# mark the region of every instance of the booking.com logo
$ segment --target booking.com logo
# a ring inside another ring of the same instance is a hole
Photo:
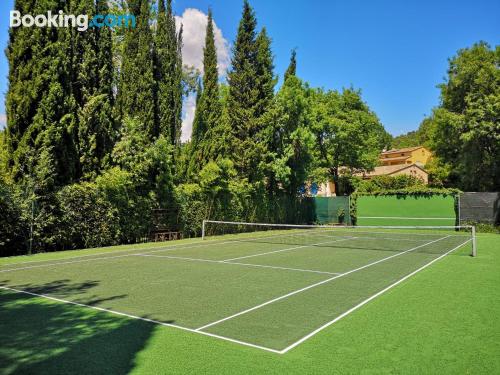
[[[84,14],[78,15],[66,14],[61,10],[54,14],[50,11],[45,14],[39,14],[34,16],[29,14],[21,15],[21,12],[14,10],[10,12],[10,27],[16,28],[20,26],[27,27],[70,27],[77,28],[78,31],[85,31],[89,28],[98,27],[96,28],[107,27],[128,27],[135,28],[136,24],[135,16],[130,14],[119,15],[111,14],[103,15],[99,14],[94,16],[89,20],[89,16]]]

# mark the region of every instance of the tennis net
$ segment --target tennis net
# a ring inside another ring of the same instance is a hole
[[[476,256],[475,230],[474,226],[342,226],[281,224],[239,222],[204,220],[202,230],[202,239],[221,239],[225,241],[246,242],[252,242],[258,244],[281,244],[301,246],[308,246],[362,250],[372,250],[401,252],[415,247],[415,252],[422,252],[434,254],[443,254],[459,248],[461,252]]]

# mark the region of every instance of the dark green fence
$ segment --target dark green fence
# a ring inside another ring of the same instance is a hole
[[[315,208],[316,222],[319,224],[350,224],[351,220],[349,208],[349,196],[336,196],[334,197],[314,197]]]

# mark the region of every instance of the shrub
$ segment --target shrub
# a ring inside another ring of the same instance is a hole
[[[57,193],[57,195],[62,215],[62,220],[64,227],[61,237],[63,245],[70,248],[85,248],[112,245],[118,243],[119,227],[118,212],[110,203],[94,183],[81,183],[66,186]]]
[[[15,193],[14,188],[6,184],[0,180],[0,256],[5,256],[17,254],[24,252],[26,248],[26,245],[24,239],[28,231],[28,224],[23,216],[21,200]]]

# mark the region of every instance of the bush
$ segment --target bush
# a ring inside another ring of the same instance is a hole
[[[107,201],[103,193],[92,183],[82,183],[67,186],[60,190],[57,195],[62,215],[61,219],[64,224],[64,229],[61,236],[62,243],[64,247],[75,248],[85,248],[105,246],[117,244],[120,230],[117,210]]]
[[[24,239],[28,231],[28,224],[24,218],[23,215],[21,202],[13,187],[4,183],[0,179],[0,256],[6,256],[18,254],[24,252],[26,248],[26,244]]]
[[[129,172],[122,170],[118,166],[106,171],[96,179],[96,184],[99,190],[104,196],[106,201],[116,210],[119,224],[119,240],[123,243],[133,243],[141,241],[148,236],[152,223],[152,210],[155,206],[155,198],[153,192],[145,192],[139,188]]]
[[[421,179],[417,177],[408,175],[388,176],[383,175],[381,176],[377,176],[369,180],[365,180],[360,183],[358,187],[357,191],[362,192],[372,192],[386,190],[397,190],[411,188],[423,188],[426,186]]]

